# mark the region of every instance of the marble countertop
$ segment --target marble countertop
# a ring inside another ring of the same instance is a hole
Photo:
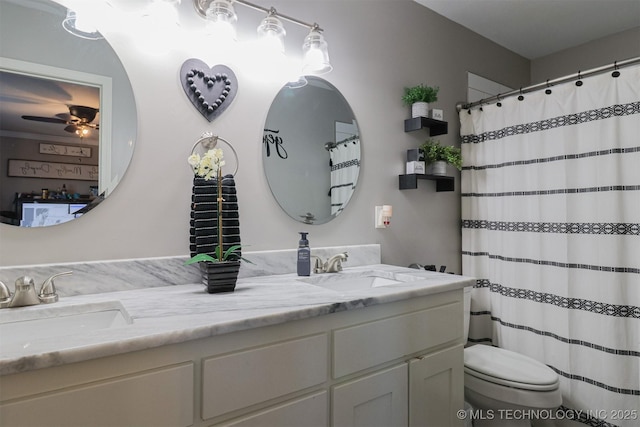
[[[341,273],[312,275],[310,280],[322,280],[337,275],[353,277],[365,276],[372,271],[401,275],[408,281],[387,286],[357,289],[332,289],[303,282],[296,274],[285,274],[240,278],[233,293],[207,294],[202,284],[182,284],[62,297],[54,304],[0,310],[0,323],[4,324],[3,335],[11,330],[7,322],[19,322],[38,315],[44,310],[63,310],[69,313],[86,305],[117,301],[121,304],[132,319],[132,324],[89,332],[58,333],[54,336],[35,338],[27,343],[0,345],[0,375],[6,375],[194,340],[239,331],[303,319],[457,289],[473,285],[475,280],[468,277],[431,272],[381,264],[345,268]]]

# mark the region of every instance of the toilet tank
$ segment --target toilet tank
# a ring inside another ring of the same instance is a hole
[[[462,290],[464,291],[463,310],[464,320],[463,318],[463,323],[464,331],[463,329],[464,340],[465,346],[468,339],[470,320],[471,293],[472,287],[466,287]]]

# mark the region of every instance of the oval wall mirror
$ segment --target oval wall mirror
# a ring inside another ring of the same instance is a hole
[[[23,227],[37,227],[61,224],[85,214],[109,196],[124,175],[132,157],[137,133],[137,115],[133,91],[125,70],[116,53],[105,39],[91,40],[72,35],[63,28],[62,23],[67,13],[67,8],[51,0],[0,0],[0,160],[0,222]]]
[[[306,76],[296,85],[286,85],[278,92],[268,112],[263,135],[263,164],[267,180],[272,193],[280,206],[293,219],[308,224],[323,224],[333,219],[345,209],[356,188],[361,162],[361,145],[358,127],[354,114],[345,98],[334,86],[325,80],[314,76]]]

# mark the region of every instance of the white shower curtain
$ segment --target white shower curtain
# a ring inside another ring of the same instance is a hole
[[[583,79],[580,86],[570,82],[550,88],[550,95],[543,90],[525,94],[523,100],[513,97],[502,100],[500,108],[495,104],[460,112],[464,165],[461,184],[462,215],[463,274],[478,278],[472,293],[470,344],[490,344],[518,352],[540,360],[559,374],[563,398],[562,417],[593,426],[640,426],[640,66],[620,69],[621,76],[614,78],[610,72]]]
[[[360,142],[358,138],[349,138],[347,142],[341,141],[329,150],[331,171],[330,175],[331,181],[331,187],[329,192],[331,203],[331,211],[332,215],[337,215],[342,211],[345,203],[348,202],[355,188],[360,166]]]

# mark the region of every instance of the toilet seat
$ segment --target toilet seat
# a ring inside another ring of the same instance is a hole
[[[464,349],[464,369],[466,374],[479,379],[503,386],[533,391],[552,391],[559,388],[559,377],[552,369],[540,362],[527,356],[507,350],[486,345],[475,345]]]

